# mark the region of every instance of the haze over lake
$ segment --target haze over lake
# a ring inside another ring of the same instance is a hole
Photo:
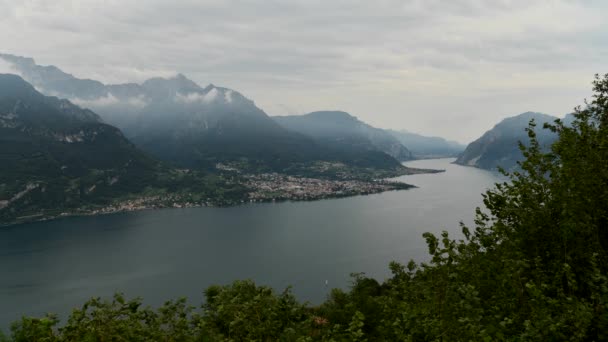
[[[436,233],[446,230],[455,235],[460,235],[459,221],[472,222],[475,207],[481,205],[481,193],[501,178],[497,173],[450,164],[453,159],[408,161],[407,166],[446,169],[445,173],[404,176],[399,179],[419,187],[410,190],[324,201],[248,205],[226,208],[172,209],[126,213],[106,216],[74,218],[23,225],[0,229],[0,329],[22,315],[40,315],[46,312],[55,312],[62,316],[91,296],[109,296],[118,290],[130,297],[142,296],[146,304],[157,305],[169,299],[186,296],[193,305],[202,302],[202,290],[213,284],[226,284],[238,279],[252,278],[259,284],[269,285],[279,290],[291,285],[298,298],[316,303],[321,302],[332,287],[348,287],[350,272],[363,272],[380,280],[389,276],[388,263],[393,260],[405,263],[410,259],[426,260],[427,250],[422,234],[428,231]]]

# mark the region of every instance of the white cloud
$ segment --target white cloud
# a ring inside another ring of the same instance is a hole
[[[111,94],[107,94],[105,97],[101,97],[96,99],[89,99],[71,98],[70,101],[79,106],[84,107],[93,107],[91,108],[110,106],[118,104],[120,101],[116,97]]]
[[[115,65],[104,65],[97,70],[93,70],[87,77],[97,80],[102,80],[107,84],[119,84],[129,82],[141,83],[148,79],[157,77],[168,78],[174,77],[176,72],[174,70],[158,68],[151,68],[143,66],[139,67],[135,66],[121,65],[113,64]]]
[[[191,103],[202,102],[204,97],[204,95],[199,93],[189,93],[184,95],[180,93],[176,93],[175,97],[175,101],[179,103],[187,103],[187,104]]]
[[[227,103],[232,103],[233,99],[233,91],[231,90],[226,90],[224,96],[226,104]]]
[[[203,96],[203,102],[209,103],[215,100],[218,96],[219,92],[217,89],[218,88],[213,88]]]
[[[0,74],[20,74],[15,69],[12,64],[0,59]]]
[[[210,91],[204,94],[195,92],[190,93],[186,94],[176,93],[175,98],[176,102],[185,103],[210,103],[214,101],[218,96],[219,92],[218,92],[217,88],[212,88]]]
[[[142,96],[132,97],[129,98],[125,100],[123,98],[122,102],[125,103],[130,106],[136,108],[143,108],[148,105],[147,101],[143,95]]]
[[[127,99],[119,99],[109,92],[106,96],[92,99],[71,98],[70,101],[77,105],[81,107],[94,109],[112,106],[126,106],[138,109],[145,107],[147,103],[146,99],[142,96],[126,98]]]

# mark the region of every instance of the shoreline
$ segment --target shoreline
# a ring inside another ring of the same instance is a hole
[[[129,212],[172,208],[233,207],[246,204],[261,203],[304,202],[377,194],[390,191],[396,191],[412,189],[417,187],[394,178],[402,176],[424,174],[433,174],[445,172],[445,170],[414,168],[403,165],[403,168],[386,173],[376,174],[377,178],[359,178],[347,177],[332,179],[298,176],[276,173],[250,174],[244,176],[242,185],[249,190],[242,198],[193,200],[196,194],[192,193],[172,193],[149,195],[136,195],[120,198],[110,204],[102,205],[88,204],[83,206],[62,211],[51,209],[44,209],[38,214],[17,217],[10,222],[0,222],[0,228],[10,227],[23,224],[50,221],[70,217],[76,217],[97,216]],[[53,213],[44,213],[48,211]]]
[[[26,224],[51,221],[66,218],[78,217],[101,216],[132,212],[167,209],[204,208],[204,207],[217,208],[227,208],[250,204],[280,203],[291,202],[309,202],[378,194],[386,192],[408,190],[417,187],[404,182],[385,180],[364,183],[375,183],[383,187],[375,190],[352,192],[338,192],[326,194],[319,196],[305,196],[295,198],[283,195],[270,198],[247,198],[223,204],[209,202],[201,203],[194,203],[176,199],[162,204],[157,202],[145,204],[148,201],[154,201],[159,199],[142,197],[126,200],[112,205],[91,209],[78,208],[71,211],[67,211],[57,215],[44,216],[44,214],[26,216],[7,223],[0,223],[0,229]]]

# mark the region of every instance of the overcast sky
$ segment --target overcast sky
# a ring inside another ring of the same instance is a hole
[[[608,1],[564,1],[382,0],[349,1],[315,0],[286,1],[256,0],[167,1],[163,0],[50,0],[46,1],[0,0],[0,51],[35,58],[39,65],[55,65],[77,77],[97,79],[107,83],[139,82],[151,76],[168,76],[180,71],[203,86],[209,83],[238,90],[271,115],[300,114],[316,110],[337,109],[347,111],[372,125],[441,136],[467,143],[476,138],[503,118],[531,110],[561,116],[590,95],[590,83],[594,74],[608,71]]]

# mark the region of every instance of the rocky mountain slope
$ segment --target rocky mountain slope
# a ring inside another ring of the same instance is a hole
[[[473,166],[490,170],[496,170],[499,166],[507,170],[514,170],[517,166],[517,161],[523,160],[523,156],[518,146],[520,141],[526,145],[528,141],[526,129],[530,120],[534,120],[536,124],[536,131],[539,142],[543,148],[548,149],[557,137],[550,131],[542,128],[545,123],[550,123],[558,118],[545,114],[533,112],[527,112],[516,116],[505,119],[488,131],[478,139],[468,145],[465,150],[458,158],[455,163],[462,165]]]

